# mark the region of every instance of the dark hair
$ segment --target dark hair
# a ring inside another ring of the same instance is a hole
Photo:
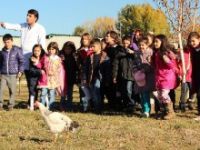
[[[51,48],[56,49],[56,54],[60,53],[59,52],[59,50],[57,42],[50,42],[48,46],[47,47],[48,52]]]
[[[189,45],[191,38],[195,38],[200,39],[200,34],[197,32],[190,32],[190,33],[187,40],[187,45],[190,46],[190,43]]]
[[[138,41],[136,39],[136,33],[140,33],[139,34],[141,37],[143,35],[142,30],[138,29],[134,29],[136,30],[133,30],[132,36],[132,40],[131,43],[136,43],[134,44],[138,45]]]
[[[97,38],[94,38],[94,40],[93,38],[90,44],[90,45],[97,44],[101,44],[101,40]]]
[[[118,33],[112,30],[110,32],[109,30],[106,34],[106,35],[110,34],[111,38],[113,38],[116,44],[120,44],[120,40],[119,35]]]
[[[159,52],[163,55],[164,54],[172,48],[170,46],[168,40],[166,36],[162,34],[159,35],[155,36],[154,40],[155,42],[155,39],[159,39],[161,41],[161,45],[159,50],[161,50]]]
[[[102,37],[101,42],[106,43],[106,39],[104,37],[103,39]]]
[[[43,48],[41,44],[35,44],[32,49],[32,56],[34,56],[34,49],[37,47],[39,47],[41,50],[40,58],[44,56],[46,54],[44,49]]]
[[[13,42],[13,36],[10,34],[6,34],[3,36],[3,40],[4,42],[8,40],[12,40]]]
[[[28,14],[32,14],[37,18],[36,22],[37,22],[39,18],[39,14],[37,10],[33,9],[29,9],[31,10],[28,10]]]
[[[69,48],[72,49],[72,54],[76,52],[76,48],[74,42],[68,41],[65,43],[64,44],[62,48],[62,51],[64,51],[64,50]]]
[[[143,36],[143,37],[139,39],[138,44],[142,42],[143,42],[148,45],[148,38],[145,36]]]
[[[122,39],[122,41],[127,40],[131,42],[131,37],[129,36],[124,36]]]

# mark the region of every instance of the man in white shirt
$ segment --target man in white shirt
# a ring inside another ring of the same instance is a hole
[[[30,10],[29,10],[27,14],[26,23],[18,24],[12,24],[3,22],[1,23],[0,24],[3,28],[12,30],[16,30],[21,32],[21,46],[24,54],[25,62],[25,68],[24,66],[25,71],[29,69],[29,59],[31,55],[33,46],[36,44],[41,44],[44,49],[46,48],[46,44],[45,46],[46,40],[46,32],[43,26],[37,23],[37,22],[39,18],[39,14],[37,10],[32,9]]]

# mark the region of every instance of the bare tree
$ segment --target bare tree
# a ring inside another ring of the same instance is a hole
[[[177,35],[178,35],[180,50],[182,63],[183,71],[183,78],[182,82],[185,83],[186,81],[186,73],[184,57],[183,50],[182,35],[189,32],[190,31],[194,31],[196,26],[196,24],[200,15],[199,14],[199,0],[155,0],[153,1],[157,2],[159,8],[164,11],[166,15],[171,26],[171,31]]]
[[[180,108],[183,110],[185,110],[185,102],[187,98],[186,78],[186,70],[184,56],[182,38],[183,40],[182,36],[188,32],[193,31],[195,30],[196,24],[198,20],[197,20],[199,17],[199,0],[153,0],[158,3],[159,8],[165,12],[170,23],[172,31],[173,32],[177,35],[178,35],[178,39],[180,48],[180,50],[182,65],[183,74],[182,79],[181,91],[180,104]]]

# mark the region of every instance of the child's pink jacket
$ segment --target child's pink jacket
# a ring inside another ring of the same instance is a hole
[[[38,68],[42,70],[43,70],[43,72],[40,77],[38,81],[38,88],[47,88],[48,86],[48,74],[47,76],[48,72],[48,65],[49,63],[48,58],[45,54],[39,61],[39,62],[35,64],[37,68]]]
[[[168,63],[164,62],[164,61],[161,55],[157,52],[155,54],[155,76],[156,88],[157,90],[166,89],[173,89],[177,87],[177,64],[175,54],[171,51],[166,55],[170,58],[170,62]]]
[[[191,55],[191,50],[188,48],[187,47],[184,51],[184,58],[186,70],[186,82],[192,82],[192,70]],[[181,59],[179,63],[180,72],[181,78],[183,75],[182,63]]]

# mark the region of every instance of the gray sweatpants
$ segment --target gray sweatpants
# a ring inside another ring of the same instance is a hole
[[[18,75],[1,75],[0,86],[0,106],[3,106],[3,93],[6,86],[6,84],[9,90],[9,97],[10,95],[9,102],[9,106],[13,106],[15,105],[15,101],[16,89],[17,78],[16,76]]]

